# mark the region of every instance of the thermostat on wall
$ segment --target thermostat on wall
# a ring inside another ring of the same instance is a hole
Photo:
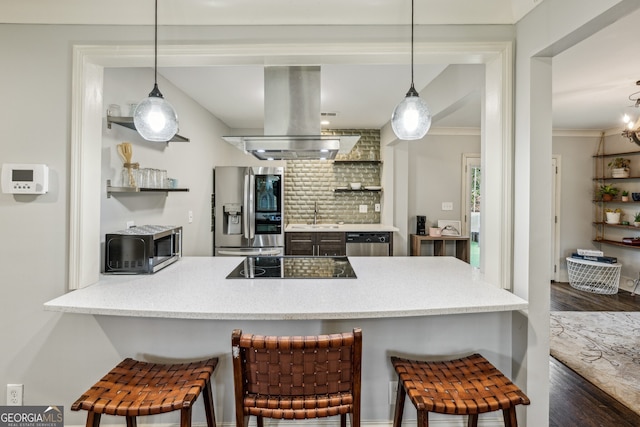
[[[2,193],[25,194],[44,194],[48,192],[48,166],[41,164],[2,164]]]

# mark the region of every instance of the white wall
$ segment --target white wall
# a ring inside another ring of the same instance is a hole
[[[159,75],[159,87],[164,96],[174,107],[178,113],[180,128],[178,134],[190,138],[190,142],[152,143],[144,140],[135,131],[114,124],[109,130],[103,123],[101,187],[101,204],[100,235],[104,244],[104,234],[126,228],[126,221],[134,221],[135,225],[154,224],[183,226],[183,256],[208,256],[213,254],[211,224],[211,195],[213,191],[213,168],[220,165],[241,165],[258,164],[258,160],[242,152],[219,137],[232,133],[230,129],[218,119]],[[189,192],[127,194],[116,194],[108,199],[106,191],[106,180],[111,178],[113,185],[119,185],[122,160],[117,151],[116,145],[125,141],[131,143],[133,148],[133,162],[140,162],[140,168],[166,169],[169,177],[177,178],[179,187],[189,188]],[[123,115],[127,115],[129,102],[138,102],[147,96],[153,86],[153,70],[148,68],[106,68],[104,74],[104,112],[110,104],[120,105]],[[188,222],[188,212],[193,212],[193,223]]]
[[[159,83],[160,89],[179,114],[180,134],[189,138],[191,142],[153,143],[143,140],[135,131],[113,124],[110,130],[104,124],[102,147],[101,229],[100,234],[103,243],[105,234],[126,228],[126,221],[134,221],[135,225],[154,224],[183,226],[183,255],[212,255],[212,249],[210,195],[212,191],[212,170],[225,154],[222,150],[227,145],[224,141],[211,137],[228,131],[226,126],[193,101],[161,79]],[[120,173],[123,162],[115,146],[124,141],[131,142],[133,149],[133,162],[138,162],[143,167],[168,170],[168,176],[179,179],[179,186],[189,188],[190,192],[119,194],[107,198],[105,181],[111,178],[113,185],[120,185]],[[145,68],[132,69],[126,68],[105,69],[104,90],[104,112],[109,104],[119,104],[125,116],[128,102],[137,102],[143,99],[153,85],[153,70]],[[193,223],[188,222],[188,211],[193,211]]]
[[[408,227],[411,233],[416,233],[416,215],[427,215],[427,226],[437,226],[438,219],[447,220],[463,220],[461,216],[462,184],[462,154],[467,153],[480,153],[480,135],[440,135],[436,128],[433,133],[429,133],[423,140],[409,143],[409,210]],[[442,202],[453,202],[453,211],[442,211]]]

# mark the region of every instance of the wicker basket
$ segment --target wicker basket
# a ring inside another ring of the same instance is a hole
[[[621,263],[611,264],[577,259],[566,257],[570,285],[574,288],[584,291],[600,294],[614,294],[618,292],[621,268]]]

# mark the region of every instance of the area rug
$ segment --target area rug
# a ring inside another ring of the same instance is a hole
[[[640,312],[586,312],[556,311],[551,313],[551,355],[632,410],[640,415]]]

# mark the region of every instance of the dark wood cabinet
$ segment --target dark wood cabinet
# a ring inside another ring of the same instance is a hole
[[[290,232],[285,234],[285,255],[315,255],[315,235],[318,233],[310,232]]]
[[[345,233],[341,232],[289,232],[285,234],[285,255],[292,255],[321,256],[346,256],[346,246]]]

